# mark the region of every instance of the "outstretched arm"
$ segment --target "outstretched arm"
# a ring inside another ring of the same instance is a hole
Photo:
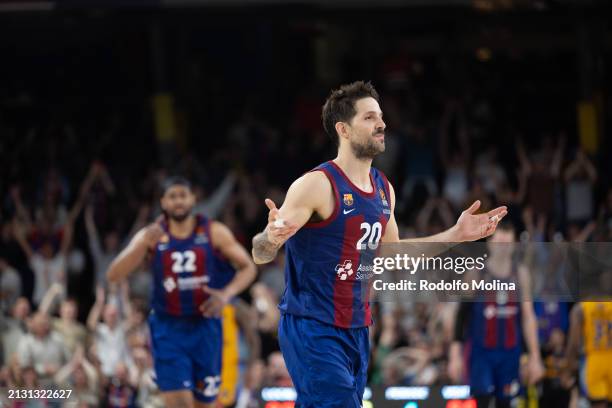
[[[84,213],[84,217],[86,229],[88,237],[88,241],[90,250],[93,257],[96,262],[102,257],[103,253],[102,247],[99,236],[97,228],[95,224],[93,209],[92,205],[88,205],[85,209]]]
[[[436,243],[447,242],[454,242],[474,241],[491,235],[495,230],[499,222],[507,213],[507,208],[503,206],[494,209],[486,213],[480,214],[475,214],[481,204],[479,200],[475,201],[468,209],[464,210],[454,226],[440,233],[431,236],[409,239],[400,239],[398,227],[393,213],[395,202],[395,193],[393,187],[389,184],[391,194],[392,206],[392,213],[388,223],[382,240],[383,242],[422,243],[432,242]]]
[[[16,216],[22,222],[26,225],[28,229],[32,226],[32,221],[29,212],[25,206],[22,200],[21,195],[21,191],[20,187],[16,185],[11,187],[9,194],[13,201],[13,205],[15,206]]]
[[[39,307],[38,311],[44,314],[49,314],[49,310],[54,300],[57,296],[62,294],[64,290],[63,291],[62,285],[55,281],[49,288],[46,292],[41,301]]]
[[[89,330],[94,331],[96,328],[105,303],[105,289],[101,286],[96,287],[96,298],[95,302],[90,311],[88,315],[87,322],[87,326]]]
[[[253,248],[252,253],[255,263],[260,264],[267,263],[273,260],[281,246],[304,225],[308,222],[315,212],[322,216],[331,213],[328,199],[331,199],[333,193],[331,185],[325,175],[319,171],[305,174],[294,182],[287,192],[285,200],[281,208],[277,209],[275,204],[271,199],[266,199],[266,204],[269,209],[268,223],[264,231],[256,235],[253,239]]]
[[[19,222],[18,222],[16,218],[13,221],[13,234],[15,239],[26,256],[31,263],[34,253],[34,252],[27,239],[25,235],[25,226]]]
[[[66,223],[69,224],[74,224],[74,223],[83,207],[87,198],[96,179],[99,173],[99,169],[95,163],[90,168],[90,169],[86,177],[81,184],[77,198],[75,202],[69,211]]]

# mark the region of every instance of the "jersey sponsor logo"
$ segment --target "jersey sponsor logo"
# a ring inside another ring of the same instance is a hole
[[[353,267],[352,261],[348,260],[345,260],[344,263],[336,265],[335,269],[337,277],[341,280],[345,280],[349,277],[353,275],[353,270],[352,265]]]
[[[159,251],[164,251],[168,249],[169,245],[170,244],[159,244],[157,248],[158,248]]]
[[[186,290],[192,290],[199,289],[207,284],[210,280],[208,276],[197,276],[195,277],[191,277],[174,279],[173,277],[168,277],[164,280],[163,285],[166,291],[170,293],[176,289],[181,291]]]
[[[357,209],[353,208],[349,210],[348,209],[344,209],[343,212],[344,215],[348,214],[354,211],[355,210]]]
[[[346,193],[344,194],[343,195],[343,203],[347,206],[352,206],[354,202],[352,193]]]
[[[518,306],[503,306],[487,305],[483,311],[484,317],[488,320],[496,317],[499,318],[507,318],[512,317],[518,314]]]
[[[357,267],[357,272],[355,278],[355,280],[360,281],[369,281],[374,275],[374,265],[366,265],[360,264],[358,268]]]
[[[209,276],[194,276],[196,277],[177,278],[179,290],[192,290],[199,289],[204,286],[209,282]]]
[[[174,279],[171,277],[169,277],[164,280],[163,285],[167,292],[169,293],[173,291],[177,286]]]

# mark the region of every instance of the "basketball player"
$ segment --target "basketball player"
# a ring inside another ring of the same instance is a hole
[[[222,352],[222,334],[220,316],[223,307],[229,300],[248,286],[255,279],[256,269],[247,252],[236,240],[231,232],[225,225],[208,219],[204,216],[192,214],[195,198],[189,182],[182,178],[171,178],[165,183],[161,200],[164,219],[141,229],[112,263],[107,274],[109,280],[115,282],[124,278],[141,264],[146,256],[150,256],[154,282],[151,314],[149,318],[157,383],[167,407],[212,407],[219,390]],[[223,275],[234,271],[226,266],[229,261],[236,270],[235,275],[228,283]]]
[[[527,371],[527,381],[530,386],[540,380],[544,373],[544,368],[541,360],[536,319],[533,304],[530,300],[520,298],[519,291],[513,292],[500,290],[477,294],[473,302],[464,301],[460,306],[455,323],[455,336],[449,354],[449,375],[457,384],[462,382],[463,344],[469,341],[470,349],[468,360],[470,389],[477,402],[479,408],[487,408],[491,399],[495,397],[495,408],[510,408],[512,401],[518,397],[521,389],[520,372],[523,338],[528,350]],[[477,278],[487,281],[497,280],[508,283],[513,283],[521,291],[529,291],[527,270],[513,258],[515,235],[514,227],[509,223],[501,223],[489,241],[488,253],[483,276]]]
[[[377,92],[371,84],[358,81],[333,90],[322,108],[323,129],[338,143],[338,154],[335,159],[322,164],[298,179],[291,185],[279,210],[271,200],[265,200],[269,210],[268,223],[264,231],[253,238],[253,257],[256,263],[265,263],[273,260],[281,246],[286,243],[286,290],[279,306],[282,313],[279,329],[279,343],[298,395],[296,407],[334,407],[351,408],[360,407],[365,386],[369,353],[368,326],[372,323],[370,306],[357,270],[361,257],[360,249],[374,247],[380,242],[400,242],[397,223],[394,218],[395,192],[383,173],[371,167],[373,158],[385,150],[385,126]],[[493,233],[499,220],[507,213],[506,207],[500,207],[485,214],[475,214],[481,204],[477,201],[462,214],[454,227],[434,236],[412,240],[420,242],[457,242],[479,239]]]
[[[584,364],[581,370],[581,381],[583,389],[591,403],[591,408],[604,408],[612,406],[612,302],[580,302],[573,307],[570,318],[570,331],[566,354],[569,370],[576,370],[581,337],[585,357]]]

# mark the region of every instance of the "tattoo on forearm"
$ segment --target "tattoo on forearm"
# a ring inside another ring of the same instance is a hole
[[[262,232],[256,235],[253,239],[253,254],[256,259],[262,262],[270,262],[276,257],[279,247],[268,240],[267,230]]]

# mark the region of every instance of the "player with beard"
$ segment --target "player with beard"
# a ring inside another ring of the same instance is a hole
[[[230,230],[223,224],[192,213],[195,197],[187,180],[176,177],[168,180],[164,185],[161,205],[164,215],[156,222],[140,230],[128,245],[110,265],[107,276],[110,281],[116,282],[126,277],[149,257],[154,282],[150,323],[156,380],[166,405],[170,407],[212,407],[219,391],[221,367],[222,345],[221,310],[228,301],[247,287],[255,278],[256,268],[243,246],[237,242]],[[234,274],[230,280],[226,274]]]
[[[394,214],[395,192],[383,173],[371,166],[373,158],[385,150],[385,126],[377,92],[371,84],[358,81],[341,87],[331,92],[322,109],[323,129],[337,142],[338,154],[336,158],[320,165],[295,181],[290,187],[280,210],[271,200],[266,199],[269,215],[265,230],[253,238],[253,257],[256,263],[265,263],[273,260],[281,246],[286,243],[286,290],[279,306],[282,313],[279,329],[279,344],[298,394],[296,407],[334,407],[351,408],[360,407],[365,385],[369,352],[368,327],[372,322],[368,295],[369,285],[360,281],[358,269],[367,254],[363,249],[375,249],[379,242],[401,242]],[[437,235],[402,242],[459,242],[479,239],[494,233],[498,221],[506,215],[506,207],[500,207],[483,214],[475,214],[481,204],[477,201],[462,213],[454,227]]]

